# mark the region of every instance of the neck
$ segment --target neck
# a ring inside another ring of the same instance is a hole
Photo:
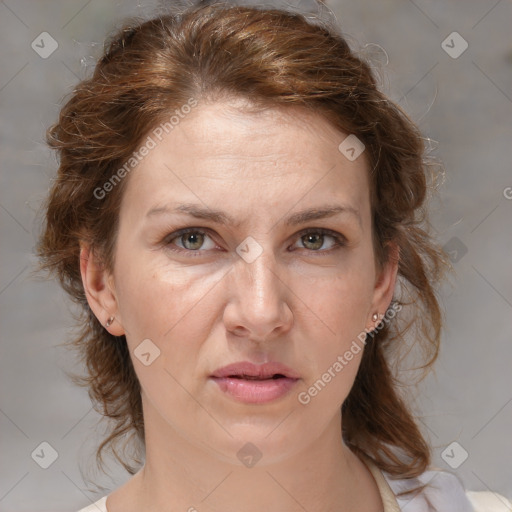
[[[178,432],[162,419],[156,411],[146,403],[145,407],[146,427],[146,463],[135,477],[131,503],[133,510],[208,512],[242,509],[246,512],[276,511],[297,512],[354,512],[374,509],[373,504],[380,503],[380,497],[375,490],[375,482],[366,467],[343,443],[341,433],[341,414],[330,423],[312,444],[302,447],[294,453],[281,457],[264,449],[256,452],[262,456],[251,468],[250,456],[256,454],[243,442],[231,452],[246,454],[246,465],[222,453],[215,452],[205,437],[203,446],[188,441],[185,433]],[[373,492],[366,492],[373,487]]]

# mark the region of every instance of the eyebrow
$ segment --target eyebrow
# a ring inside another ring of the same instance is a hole
[[[150,209],[146,214],[146,218],[165,214],[178,213],[185,213],[195,218],[212,221],[220,224],[238,227],[240,222],[224,212],[192,203],[187,203],[178,205],[173,208],[166,206],[157,206]],[[361,217],[359,211],[354,207],[347,205],[332,205],[328,204],[320,207],[316,207],[300,211],[291,215],[285,220],[285,224],[289,226],[296,225],[315,220],[332,217],[339,214],[349,214],[355,217],[360,225],[362,225]]]

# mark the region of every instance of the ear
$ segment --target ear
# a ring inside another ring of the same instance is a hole
[[[80,268],[82,280],[88,303],[92,311],[103,326],[114,336],[120,336],[124,334],[124,330],[121,322],[116,295],[113,276],[105,270],[103,265],[88,245],[81,243],[80,258]],[[114,316],[114,319],[110,326],[106,326],[108,319]]]
[[[399,246],[394,242],[389,242],[388,247],[388,259],[379,269],[377,273],[371,309],[370,309],[367,322],[371,330],[380,322],[387,310],[391,302],[394,293],[398,270],[399,254]],[[378,313],[378,320],[376,321],[371,318],[374,313]]]

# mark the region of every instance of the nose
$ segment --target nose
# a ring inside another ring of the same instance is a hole
[[[262,254],[250,263],[241,258],[234,263],[234,267],[228,274],[226,283],[228,299],[224,311],[223,320],[228,331],[240,336],[259,341],[264,341],[274,337],[281,336],[289,330],[293,323],[293,314],[288,304],[293,295],[290,289],[284,282],[282,268],[280,269],[271,250],[264,250]]]

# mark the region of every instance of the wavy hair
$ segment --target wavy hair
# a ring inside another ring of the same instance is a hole
[[[77,84],[62,108],[57,122],[47,130],[47,142],[59,155],[59,169],[44,206],[45,225],[37,246],[40,268],[58,279],[64,290],[81,308],[76,318],[78,331],[70,343],[78,350],[87,372],[74,381],[86,387],[96,410],[112,421],[112,428],[95,453],[100,466],[103,452],[109,449],[131,475],[135,473],[142,462],[135,457],[125,457],[126,445],[144,447],[144,427],[140,389],[124,336],[114,337],[102,326],[88,305],[81,277],[79,262],[81,240],[91,245],[109,271],[113,271],[119,207],[128,177],[120,181],[104,198],[96,193],[129,159],[150,130],[169,119],[169,113],[193,99],[212,102],[224,98],[244,98],[252,109],[301,107],[321,116],[341,131],[355,135],[364,143],[369,169],[374,248],[377,263],[386,262],[390,240],[399,245],[398,284],[394,300],[404,308],[398,317],[368,337],[356,381],[342,407],[342,436],[351,450],[368,457],[381,469],[398,478],[412,478],[424,472],[431,463],[430,449],[421,432],[398,379],[397,354],[409,345],[420,350],[423,364],[418,367],[426,373],[438,357],[442,317],[435,290],[446,263],[442,250],[433,241],[426,214],[426,201],[433,181],[422,134],[404,112],[380,91],[371,67],[351,49],[341,32],[323,23],[313,23],[300,13],[216,3],[189,7],[178,12],[162,14],[148,20],[130,20],[109,39],[91,77]]]

